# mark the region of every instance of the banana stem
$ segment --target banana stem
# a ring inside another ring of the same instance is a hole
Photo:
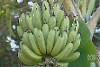
[[[71,0],[64,0],[63,3],[64,9],[66,13],[69,17],[71,19],[73,19],[75,15],[76,16],[77,15],[74,7]]]
[[[100,5],[98,8],[94,13],[88,22],[87,25],[90,31],[91,35],[91,39],[92,39],[96,25],[97,25],[97,21],[98,21],[100,17],[100,12],[99,14],[100,10]]]
[[[43,60],[44,61],[33,67],[60,67],[60,66],[56,59],[51,57],[44,57]],[[24,67],[24,65],[20,65],[23,67]],[[25,67],[26,67],[26,66],[25,65]]]
[[[76,11],[78,16],[79,16],[80,19],[84,21],[84,19],[79,8],[78,7],[75,3],[74,0],[72,0],[72,2]]]
[[[81,12],[78,7],[75,3],[74,0],[64,0],[63,3],[64,8],[66,12],[70,19],[73,19],[73,17],[78,15],[79,18],[84,21],[83,17],[81,13]]]
[[[79,7],[80,1],[81,0],[74,0],[78,7]]]

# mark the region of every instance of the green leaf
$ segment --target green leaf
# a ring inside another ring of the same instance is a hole
[[[4,12],[4,10],[0,10],[0,17]]]
[[[84,45],[89,41],[90,37],[90,32],[87,26],[84,22],[79,20],[79,32],[81,36],[81,41],[79,49],[82,48],[83,44]]]
[[[93,62],[97,62],[97,58],[96,54],[97,56],[97,52],[96,48],[91,40],[89,40],[87,44],[83,44],[85,45],[80,49],[77,51],[79,51],[81,55],[80,56],[76,61],[72,62],[69,63],[69,67],[90,67],[90,63]]]

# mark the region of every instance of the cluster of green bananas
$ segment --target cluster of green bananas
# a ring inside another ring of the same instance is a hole
[[[44,62],[46,66],[45,59],[46,58],[53,58],[58,62],[64,63],[74,61],[80,56],[80,52],[75,52],[78,48],[80,44],[81,39],[80,38],[80,34],[78,33],[79,25],[79,24],[76,18],[75,19],[72,24],[71,24],[67,15],[66,17],[64,11],[60,9],[60,6],[56,3],[51,6],[50,5],[47,1],[43,1],[42,4],[41,8],[38,3],[33,3],[33,10],[30,12],[25,13],[27,14],[22,13],[19,19],[19,26],[17,26],[17,32],[20,37],[22,37],[22,41],[20,43],[20,49],[18,53],[18,56],[22,63],[29,66],[33,65],[37,65]]]

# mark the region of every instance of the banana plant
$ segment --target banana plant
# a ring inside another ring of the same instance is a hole
[[[96,65],[98,60],[97,57],[97,50],[93,43],[91,39],[92,38],[94,29],[96,25],[97,21],[100,17],[98,14],[100,10],[100,6],[95,13],[93,13],[94,3],[95,5],[95,0],[89,1],[91,0],[45,0],[41,1],[39,0],[35,0],[37,1],[33,3],[33,7],[31,11],[32,12],[22,13],[19,19],[19,24],[17,27],[17,32],[19,36],[19,39],[21,39],[20,44],[20,49],[18,53],[18,56],[20,60],[24,67],[41,67],[39,66],[47,67],[51,67],[49,66],[56,67],[92,67],[92,65]],[[94,24],[92,28],[90,27],[93,22]],[[90,16],[93,15],[92,17]],[[38,2],[39,1],[41,2]]]

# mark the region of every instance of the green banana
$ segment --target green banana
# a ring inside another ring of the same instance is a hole
[[[45,10],[43,13],[43,21],[44,23],[48,23],[48,21],[50,17],[50,15],[49,10]]]
[[[52,49],[54,44],[55,32],[54,30],[50,30],[49,35],[48,33],[47,44],[47,54],[51,54],[50,53]]]
[[[64,40],[62,49],[66,46],[68,37],[68,34],[65,32],[61,33],[64,35]]]
[[[23,52],[22,53],[20,49],[18,53],[18,59],[19,57],[20,61],[26,65],[35,65],[38,64],[31,59],[28,58],[28,56],[27,58]]]
[[[42,28],[43,36],[44,36],[45,44],[47,44],[48,32],[49,34],[49,28],[48,24],[44,24]]]
[[[50,7],[49,9],[49,3],[47,1],[43,1],[42,4],[42,12],[46,11],[45,10],[49,11]]]
[[[31,17],[32,20],[32,11],[30,12],[26,12],[26,16],[27,14],[30,18]]]
[[[24,31],[22,40],[24,44],[31,48],[31,46],[29,40],[29,33],[25,32]]]
[[[59,27],[55,26],[54,29],[56,31],[60,30],[59,29]]]
[[[58,28],[60,27],[54,27],[55,33],[55,40],[53,41],[57,41],[58,37],[60,34],[60,32]]]
[[[19,25],[18,27],[17,25],[17,32],[19,36],[22,36],[24,32],[24,31],[23,27]]]
[[[69,35],[68,39],[68,43],[72,42],[75,38],[77,34],[77,31],[73,30],[71,32],[70,30],[68,37]]]
[[[38,28],[41,29],[42,28],[42,24],[41,13],[39,9],[37,8],[39,7],[34,8],[35,10],[34,11],[34,15],[32,19],[33,19],[33,26]]]
[[[60,31],[55,31],[55,40],[56,42],[60,34]]]
[[[52,6],[54,4],[54,0],[49,0],[49,4]]]
[[[75,38],[78,32],[79,26],[78,20],[74,19],[74,21],[70,30],[69,35],[68,43],[73,41]]]
[[[33,51],[38,55],[42,55],[39,50],[38,44],[36,42],[35,36],[31,33],[29,33],[29,40],[31,44]]]
[[[76,29],[75,29],[78,33],[79,27],[79,23],[77,19],[76,19],[75,23],[76,21]]]
[[[46,54],[46,47],[44,39],[43,34],[41,30],[39,30],[38,33],[38,38],[37,39],[39,48],[42,54]]]
[[[59,66],[62,67],[68,67],[68,64],[70,63],[66,63],[58,62]]]
[[[80,54],[80,52],[77,52],[73,53],[68,56],[67,56],[62,60],[60,61],[63,62],[70,62],[74,61],[79,58]]]
[[[33,2],[33,11],[32,9],[33,13],[37,10],[41,11],[39,4],[35,2],[34,4]]]
[[[37,41],[38,35],[38,30],[39,29],[35,28],[33,29],[33,33]]]
[[[51,56],[56,56],[60,51],[63,45],[64,37],[63,35],[60,35],[57,40],[51,52]]]
[[[55,16],[51,16],[49,19],[49,20],[48,24],[50,29],[53,29],[56,25],[56,20]]]
[[[75,52],[78,48],[80,44],[81,39],[78,39],[74,41],[73,44],[73,48],[71,52]]]
[[[40,63],[42,60],[42,56],[37,55],[28,47],[24,44],[23,44],[21,45],[20,46],[20,47],[22,51],[26,56],[28,58],[38,63]]]
[[[75,40],[74,41],[78,39],[81,39],[79,32],[76,36]]]
[[[64,0],[55,0],[55,2],[59,4],[59,6],[61,6]]]
[[[75,31],[77,31],[78,33],[79,27],[79,23],[76,17],[73,24],[75,27]]]
[[[32,14],[31,13],[33,26],[38,28],[37,25],[39,23],[40,23],[39,25],[41,26],[41,23],[40,22],[41,20],[40,16],[41,18],[41,11],[40,7],[36,1],[34,4],[33,2],[33,7],[31,12]],[[36,21],[40,21],[38,22]],[[39,20],[37,20],[37,19],[38,19]]]
[[[23,28],[27,28],[26,27],[25,21],[26,23],[25,15],[26,14],[22,13],[19,19],[19,23]]]
[[[32,17],[29,17],[29,15],[26,15],[26,22],[25,22],[27,27],[28,27],[29,30],[30,28],[31,32],[34,28],[32,22]]]
[[[68,32],[69,26],[69,18],[66,16],[63,20],[61,26],[61,32],[66,31]]]
[[[59,10],[59,11],[56,17],[57,22],[57,26],[60,27],[63,19],[64,17],[64,11],[63,10]]]
[[[59,61],[63,59],[63,58],[69,55],[73,47],[73,44],[72,43],[68,43],[70,44],[66,45],[64,49],[56,56],[54,57]]]
[[[59,12],[60,8],[58,4],[56,2],[53,7],[52,14],[56,17]]]
[[[72,26],[70,30],[70,31],[75,30],[77,33],[79,28],[79,23],[77,19],[78,18],[75,18],[72,24]]]

